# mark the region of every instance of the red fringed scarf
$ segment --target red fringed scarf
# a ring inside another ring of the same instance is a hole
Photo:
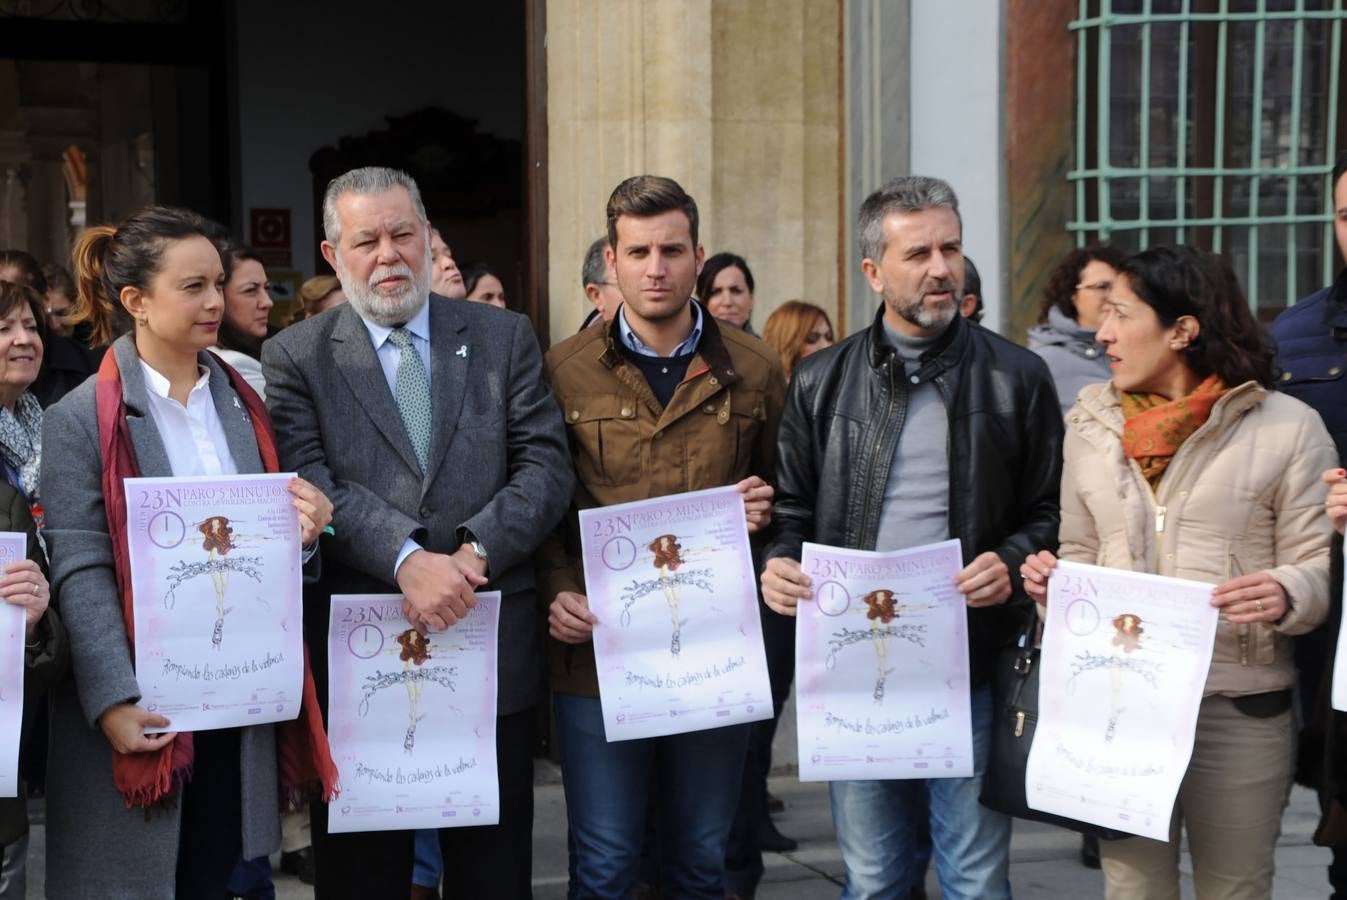
[[[132,647],[135,640],[124,479],[141,475],[126,420],[122,383],[115,352],[111,348],[104,356],[96,379],[96,406],[101,457],[103,461],[102,486],[124,622]],[[292,807],[307,794],[318,793],[328,802],[338,793],[338,771],[330,755],[305,646],[301,708],[297,719],[276,724],[281,797],[284,806]],[[191,776],[194,755],[192,733],[182,732],[158,752],[111,755],[114,783],[128,806],[150,807],[181,787]],[[233,368],[216,358],[249,413],[266,473],[279,472],[279,463],[272,423],[261,399]]]

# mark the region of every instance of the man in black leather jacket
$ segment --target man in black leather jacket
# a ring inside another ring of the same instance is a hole
[[[953,190],[940,179],[909,176],[896,179],[864,201],[860,213],[862,271],[883,302],[871,328],[801,362],[791,385],[779,433],[775,528],[762,581],[764,600],[776,611],[793,616],[797,602],[810,599],[810,583],[798,564],[803,541],[868,550],[896,550],[951,538],[961,539],[965,565],[955,584],[967,600],[975,770],[972,778],[831,783],[833,814],[847,869],[845,897],[904,896],[924,880],[915,820],[927,814],[923,795],[929,793],[931,833],[943,897],[1008,898],[1009,819],[977,805],[990,742],[992,706],[988,682],[995,657],[1031,619],[1033,606],[1010,576],[1029,552],[1056,545],[1063,423],[1050,374],[1038,356],[957,315],[964,274],[961,223]]]

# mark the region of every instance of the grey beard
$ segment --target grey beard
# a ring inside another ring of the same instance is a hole
[[[924,306],[925,292],[921,293],[915,298],[905,303],[890,301],[892,308],[905,320],[927,330],[942,329],[950,324],[958,313],[962,292],[955,290],[954,301],[946,310],[929,310]]]
[[[410,277],[410,288],[401,296],[393,298],[381,296],[369,284],[361,284],[351,277],[339,253],[336,257],[336,273],[348,301],[363,318],[385,327],[402,325],[418,314],[429,298],[430,288],[430,254],[427,246],[425,262],[420,273],[412,272],[409,267],[405,267]]]

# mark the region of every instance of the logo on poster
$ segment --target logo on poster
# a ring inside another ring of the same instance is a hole
[[[637,555],[637,549],[635,543],[628,537],[617,537],[606,542],[601,552],[601,557],[605,566],[613,571],[621,571],[627,569],[635,562]]]
[[[147,535],[154,544],[162,549],[173,549],[183,542],[186,534],[186,525],[181,516],[174,512],[164,511],[155,514],[151,519],[147,528]]]
[[[379,654],[384,647],[385,639],[382,629],[368,623],[354,627],[348,636],[347,643],[349,651],[359,659],[369,659]]]

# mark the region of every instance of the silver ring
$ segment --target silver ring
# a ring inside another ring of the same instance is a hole
[[[1264,610],[1264,606],[1261,600],[1256,598],[1255,601],[1258,610],[1261,614]]]
[[[33,595],[37,595],[39,591],[39,587],[37,582],[33,582],[32,587],[32,591]]]

